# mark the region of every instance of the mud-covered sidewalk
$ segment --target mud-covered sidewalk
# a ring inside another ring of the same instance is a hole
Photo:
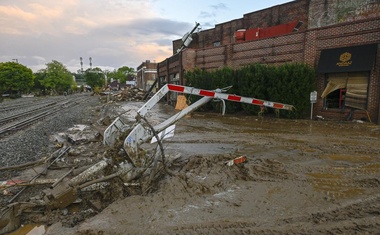
[[[326,121],[290,120],[227,115],[195,113],[184,118],[178,122],[174,137],[164,142],[165,154],[174,160],[170,166],[174,176],[165,176],[160,180],[157,191],[143,195],[131,193],[128,197],[116,201],[95,216],[71,228],[56,223],[49,227],[46,234],[377,234],[380,226],[380,130],[379,126],[367,123]],[[153,117],[166,117],[162,113],[173,112],[170,106],[161,105],[161,109],[154,112]],[[247,159],[245,163],[227,166],[226,161],[245,155]]]

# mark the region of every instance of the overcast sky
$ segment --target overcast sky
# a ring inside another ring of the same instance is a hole
[[[113,70],[123,66],[127,66],[135,69],[145,60],[160,62],[172,55],[172,41],[180,38],[194,27],[196,22],[200,22],[202,30],[212,28],[217,24],[240,18],[245,14],[288,2],[291,0],[267,0],[263,1],[233,0],[191,0],[187,1],[181,0],[66,0],[62,1],[42,0],[0,0],[0,62],[17,61],[31,69],[35,72],[42,68],[46,68],[46,64],[54,60],[61,62],[69,71],[76,72],[80,67],[80,57],[83,57],[83,69],[89,68],[89,58],[92,57],[92,67]]]

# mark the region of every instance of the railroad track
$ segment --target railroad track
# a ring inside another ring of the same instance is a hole
[[[10,114],[0,119],[0,139],[10,134],[15,132],[26,128],[46,118],[52,117],[60,112],[64,111],[81,103],[86,101],[89,97],[79,96],[74,97],[58,101],[41,102],[40,104],[36,104],[27,111],[21,111],[13,115],[14,112],[9,112]],[[13,111],[17,109],[25,109],[25,105],[22,104],[18,105],[11,105],[13,107],[8,109]],[[7,109],[3,107],[1,110]]]
[[[35,107],[36,106],[46,105],[52,102],[56,102],[60,100],[62,98],[60,97],[49,97],[49,99],[48,100],[44,99],[40,99],[32,98],[32,100],[22,98],[23,102],[22,103],[18,102],[15,105],[13,101],[8,103],[7,105],[4,105],[4,102],[0,107],[0,114],[6,113],[10,111],[24,110],[27,109],[27,110]]]
[[[50,108],[58,103],[56,102],[50,102],[45,104],[44,104],[27,111],[21,111],[21,113],[19,113],[5,117],[0,119],[0,126],[2,126],[6,124],[7,123],[12,122],[18,119],[24,118],[32,115],[35,113],[39,113],[45,111],[43,110],[47,110],[52,109]],[[19,107],[23,107],[25,106],[21,106]]]

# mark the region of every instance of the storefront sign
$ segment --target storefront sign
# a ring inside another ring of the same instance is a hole
[[[377,44],[369,44],[371,45],[366,45],[350,47],[338,48],[332,49],[322,50],[318,65],[317,72],[320,73],[328,73],[351,72],[368,71],[372,70],[374,62],[376,58]]]

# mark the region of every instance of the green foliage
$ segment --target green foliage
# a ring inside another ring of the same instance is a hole
[[[29,92],[33,86],[34,82],[34,76],[32,70],[21,64],[13,62],[5,62],[0,64],[0,93],[6,93],[4,92],[14,93],[18,93]]]
[[[60,94],[68,90],[75,84],[73,76],[66,68],[64,65],[57,61],[54,60],[50,63],[46,64],[47,68],[42,70],[38,71],[39,75],[38,74],[40,84],[47,90],[51,90]]]
[[[97,87],[94,87],[93,91],[95,95],[98,95],[100,93],[101,89],[100,88],[96,86]]]
[[[232,85],[233,87],[226,92],[242,96],[293,105],[296,109],[293,111],[280,110],[280,117],[297,118],[302,118],[307,116],[310,110],[310,105],[309,96],[311,91],[315,90],[315,70],[306,64],[291,63],[293,64],[285,64],[278,66],[255,64],[246,66],[237,70],[233,70],[229,68],[225,68],[211,72],[204,71],[197,69],[187,72],[185,76],[187,85],[199,88],[211,90],[222,88]],[[260,111],[260,107],[248,104],[226,101],[227,113],[233,113],[243,111],[249,114],[256,114]],[[203,109],[209,110],[220,111],[215,102],[203,107]],[[266,112],[274,113],[273,109],[267,108]],[[196,98],[192,97],[192,102],[200,96]]]
[[[108,72],[107,75],[108,77],[113,79],[116,80],[120,81],[120,83],[124,83],[126,82],[129,75],[134,75],[135,73],[134,69],[127,66],[125,66],[118,68],[118,69],[111,72]]]
[[[315,76],[315,72],[312,68],[305,64],[285,64],[276,68],[277,77],[271,80],[271,83],[268,90],[270,95],[268,98],[269,100],[294,105],[296,109],[295,112],[281,111],[281,116],[285,116],[291,118],[296,118],[305,117],[309,114],[310,110],[310,92],[316,90]]]
[[[81,73],[74,73],[73,76],[75,77],[75,81],[80,84],[84,84],[85,83],[85,79],[83,74]]]
[[[98,87],[102,87],[105,83],[105,76],[101,69],[99,68],[95,68],[93,69],[88,69],[85,71],[84,78],[85,78],[86,84],[93,88]]]
[[[35,78],[34,80],[33,91],[38,94],[44,94],[45,88],[41,83],[40,81],[44,79],[45,74],[40,71],[35,73],[34,74]]]

